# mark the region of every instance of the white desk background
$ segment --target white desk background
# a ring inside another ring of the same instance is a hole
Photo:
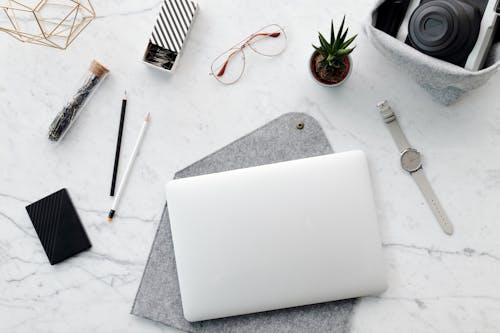
[[[98,16],[66,51],[20,43],[4,33],[0,35],[0,332],[173,332],[165,326],[129,314],[164,205],[164,185],[174,172],[284,113],[305,111],[319,120],[337,152],[360,148],[369,155],[390,286],[382,296],[363,298],[357,305],[349,327],[352,332],[500,332],[500,74],[451,108],[436,104],[421,88],[379,54],[362,33],[356,43],[353,74],[343,88],[327,89],[316,85],[309,76],[307,62],[319,31],[328,32],[331,17],[338,23],[345,12],[352,32],[359,32],[374,1],[296,1],[200,1],[201,9],[177,71],[173,76],[149,68],[140,61],[161,1],[93,0]],[[91,250],[56,266],[49,265],[24,206],[63,187],[67,187],[92,242]],[[423,152],[427,174],[456,228],[451,238],[443,235],[412,178],[400,169],[396,148],[374,105],[381,99],[390,100],[411,143]],[[271,22],[285,25],[290,42],[283,56],[271,59],[248,53],[246,71],[240,83],[223,87],[207,74],[212,59],[246,35]],[[111,73],[61,145],[54,146],[47,139],[47,127],[93,58],[110,67]],[[111,202],[109,192],[121,98],[126,88],[129,100],[121,157],[122,173],[145,113],[150,110],[153,119],[113,225],[105,221]]]

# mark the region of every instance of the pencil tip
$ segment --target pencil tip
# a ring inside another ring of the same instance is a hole
[[[126,100],[127,98],[127,92],[125,89],[124,94],[124,98],[122,99]]]
[[[150,112],[148,112],[145,118],[145,121],[148,122],[149,122],[151,117],[150,116]]]
[[[113,216],[114,218],[115,210],[111,209],[109,213],[107,219],[108,222],[112,222]]]

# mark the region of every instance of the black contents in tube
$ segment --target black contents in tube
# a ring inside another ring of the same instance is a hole
[[[86,100],[96,87],[102,78],[90,72],[88,77],[85,79],[84,84],[80,87],[76,93],[58,114],[51,124],[49,130],[49,139],[52,141],[58,141],[70,126],[77,115],[84,105]]]

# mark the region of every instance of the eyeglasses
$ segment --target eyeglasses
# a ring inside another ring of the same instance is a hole
[[[272,24],[262,28],[244,39],[231,48],[220,55],[212,62],[210,74],[220,82],[227,85],[237,82],[241,77],[245,68],[245,56],[244,49],[248,46],[252,50],[258,54],[271,57],[279,55],[286,49],[287,39],[284,28],[276,24]]]

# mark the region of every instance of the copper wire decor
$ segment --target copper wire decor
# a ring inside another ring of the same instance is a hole
[[[31,43],[41,45],[62,49],[66,49],[81,32],[96,16],[94,8],[89,0],[0,0],[0,30],[23,42]]]

